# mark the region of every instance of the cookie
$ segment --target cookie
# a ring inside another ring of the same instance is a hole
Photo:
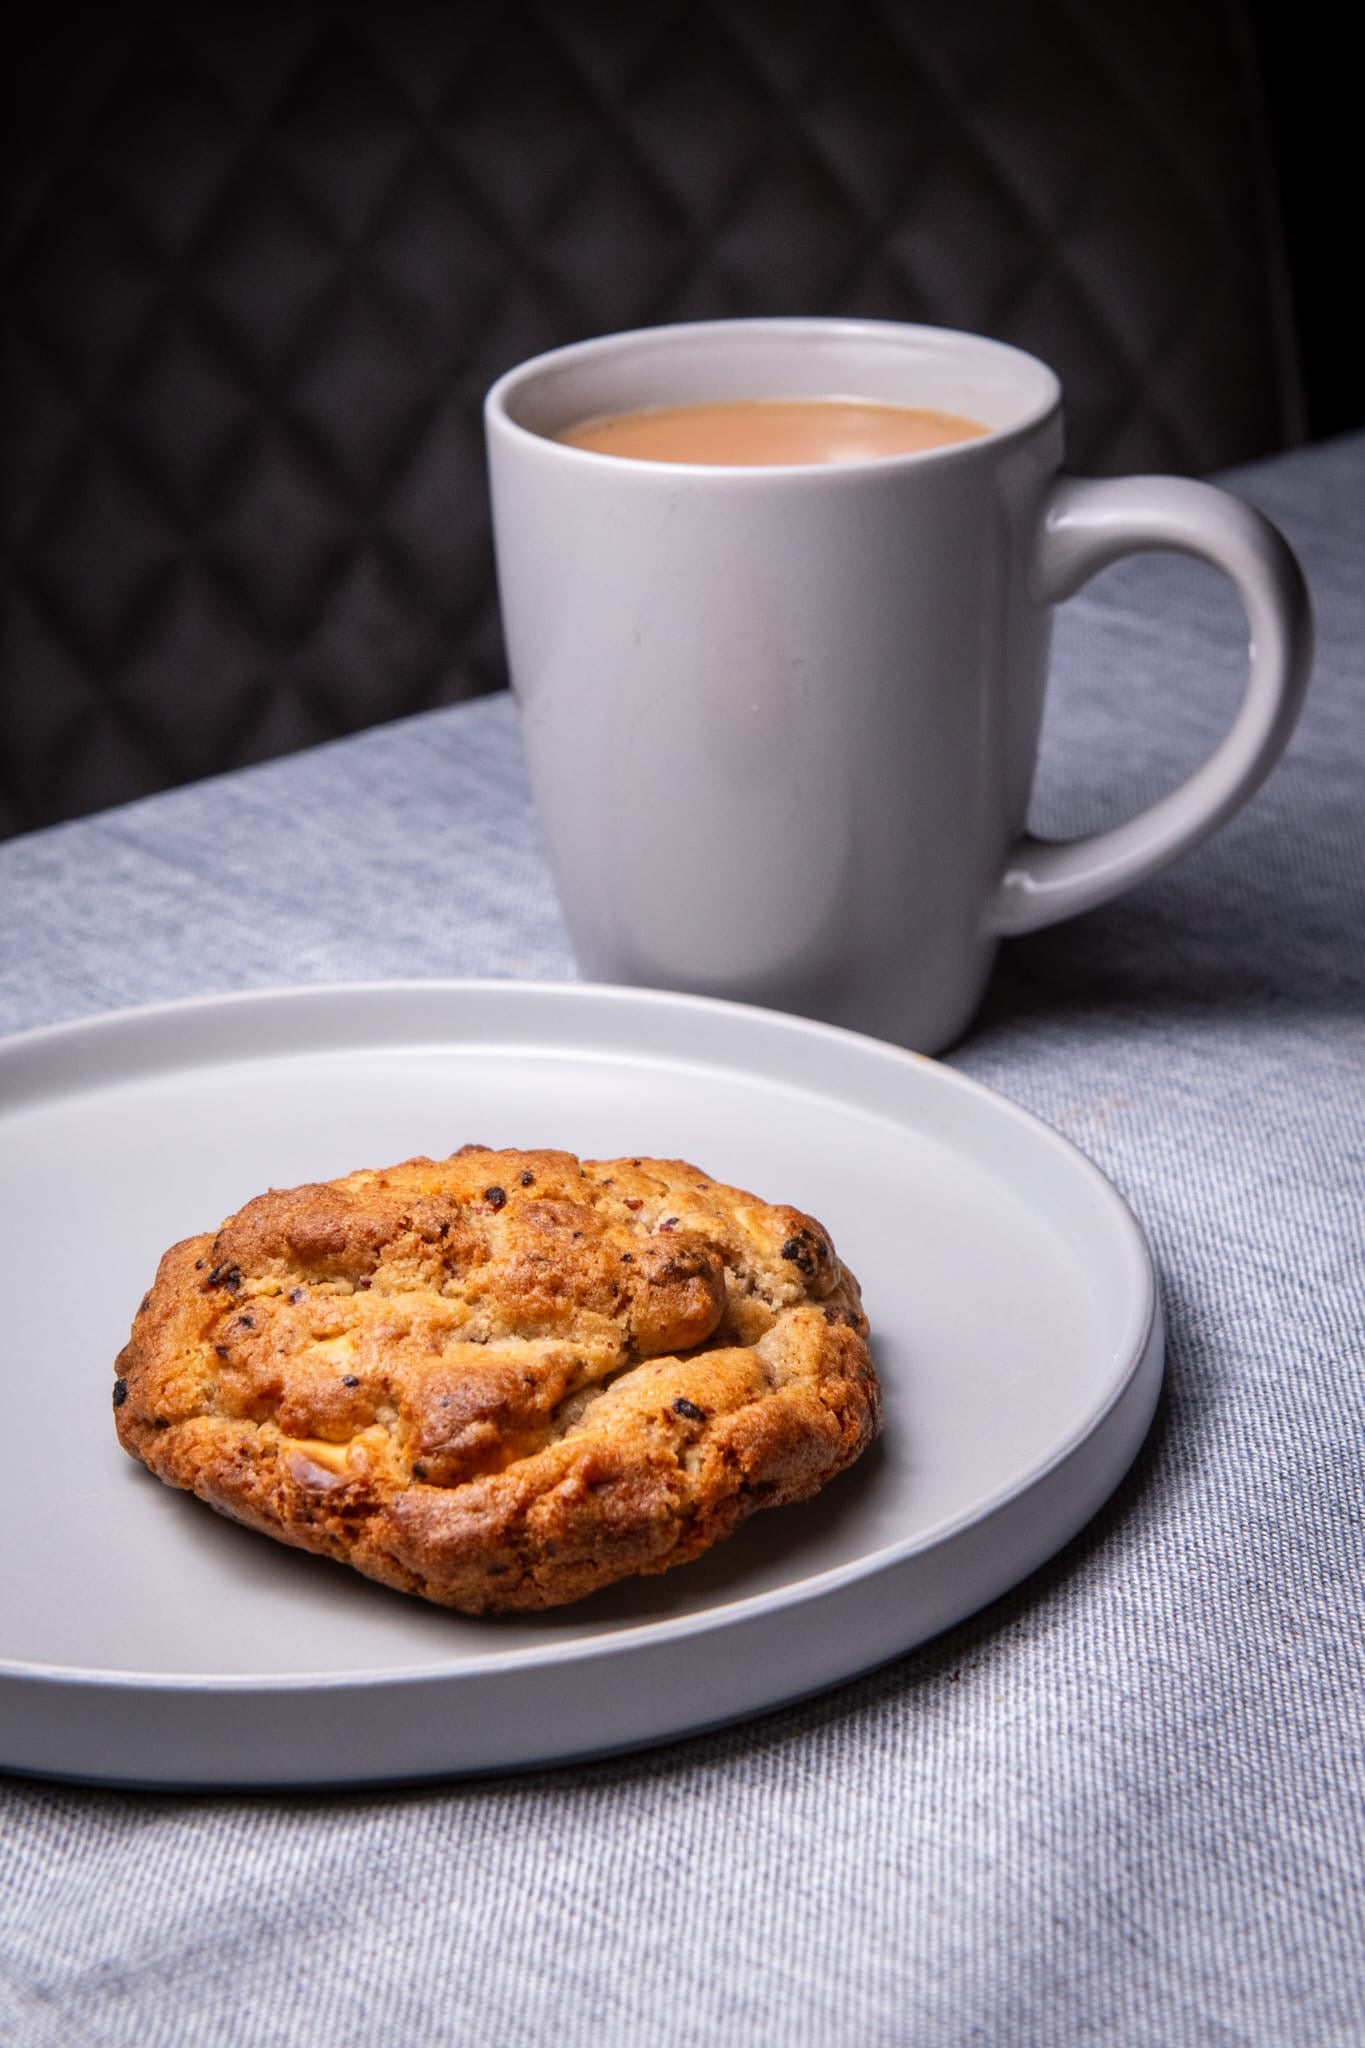
[[[167,1251],[115,1368],[114,1417],[122,1445],[166,1483],[191,1491],[223,1514],[282,1541],[343,1562],[387,1585],[469,1613],[537,1609],[572,1601],[631,1574],[660,1572],[697,1557],[755,1510],[808,1498],[855,1459],[879,1430],[880,1401],[857,1284],[812,1218],[721,1184],[686,1163],[642,1158],[581,1162],[566,1152],[465,1149],[442,1161],[424,1159],[256,1197],[212,1234],[189,1238]]]

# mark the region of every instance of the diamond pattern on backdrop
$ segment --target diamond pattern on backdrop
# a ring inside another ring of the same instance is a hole
[[[1285,444],[1297,430],[1294,372],[1257,102],[1236,8],[1163,0],[962,6],[954,0],[711,0],[629,6],[604,0],[498,0],[498,4],[100,6],[52,0],[8,66],[3,219],[5,635],[0,660],[0,832],[25,828],[501,684],[485,490],[479,402],[490,379],[522,356],[586,334],[670,319],[816,311],[947,322],[1000,335],[1048,356],[1065,376],[1076,466],[1202,469]]]

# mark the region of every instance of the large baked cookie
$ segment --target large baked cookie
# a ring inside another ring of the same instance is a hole
[[[720,1184],[686,1163],[642,1158],[580,1162],[569,1153],[465,1149],[442,1161],[424,1159],[255,1198],[211,1235],[188,1238],[166,1253],[116,1366],[115,1419],[123,1446],[166,1482],[192,1491],[222,1513],[286,1542],[345,1562],[380,1582],[468,1612],[540,1608],[573,1600],[630,1574],[661,1571],[699,1555],[754,1510],[807,1498],[857,1457],[879,1429],[879,1396],[857,1284],[812,1218]]]

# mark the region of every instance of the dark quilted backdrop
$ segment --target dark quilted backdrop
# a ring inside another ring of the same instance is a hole
[[[0,671],[0,832],[24,828],[501,684],[478,406],[489,380],[523,355],[597,331],[691,316],[828,311],[965,324],[1036,348],[1064,372],[1076,466],[1206,468],[1283,445],[1298,431],[1295,373],[1254,69],[1239,8],[1190,0],[894,0],[489,4],[75,6],[56,0],[7,33],[3,194],[4,632]]]

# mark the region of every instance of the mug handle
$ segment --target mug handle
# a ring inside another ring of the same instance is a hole
[[[1250,626],[1249,678],[1238,716],[1218,749],[1180,787],[1119,827],[1063,843],[1045,842],[1025,833],[1015,843],[987,916],[996,935],[1023,934],[1092,908],[1146,878],[1210,834],[1252,795],[1283,750],[1295,723],[1308,682],[1313,646],[1312,606],[1301,568],[1281,533],[1255,509],[1220,489],[1192,480],[1156,475],[1105,480],[1057,479],[1043,506],[1030,579],[1031,595],[1049,605],[1071,597],[1094,574],[1128,553],[1166,549],[1196,557],[1226,572],[1238,589]]]

